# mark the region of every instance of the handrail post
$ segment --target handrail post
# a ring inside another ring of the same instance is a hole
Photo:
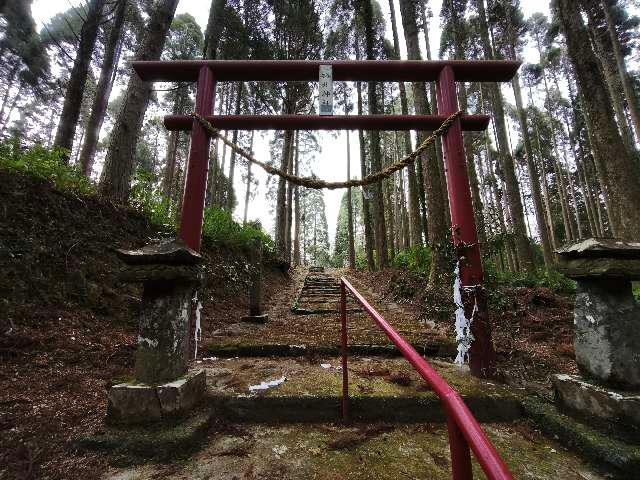
[[[347,320],[346,303],[346,288],[344,283],[341,279],[340,285],[341,295],[340,303],[341,323],[341,339],[342,371],[342,378],[343,382],[342,387],[342,417],[344,422],[347,422],[349,418],[349,401],[348,378],[347,358],[348,352]]]
[[[447,413],[447,424],[451,457],[452,475],[452,480],[473,480],[473,474],[471,464],[471,458],[469,446],[462,432],[451,416]]]

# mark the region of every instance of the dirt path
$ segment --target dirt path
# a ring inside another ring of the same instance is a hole
[[[340,276],[346,272],[335,269],[327,269],[323,272],[310,273],[305,269],[300,268],[293,271],[288,282],[284,283],[279,291],[273,292],[265,306],[270,320],[264,325],[253,325],[240,322],[240,317],[245,312],[238,312],[223,325],[204,314],[204,328],[203,355],[215,355],[227,349],[232,353],[235,348],[247,354],[254,354],[269,347],[273,351],[278,346],[303,345],[309,348],[318,347],[338,348],[340,336],[340,322],[338,308],[339,291],[336,287]],[[445,330],[431,322],[420,321],[417,310],[408,306],[384,302],[363,282],[346,274],[356,287],[391,324],[400,333],[415,345],[429,348],[431,352],[443,351],[446,356],[454,350]],[[348,306],[350,312],[348,317],[350,345],[390,346],[388,339],[364,312],[356,312],[357,306],[351,299]]]

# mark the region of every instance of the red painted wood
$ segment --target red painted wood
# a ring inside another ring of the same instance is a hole
[[[334,116],[288,115],[266,116],[258,115],[215,115],[206,117],[208,121],[221,130],[359,130],[384,130],[389,131],[412,130],[432,131],[438,128],[448,116],[441,115],[354,115],[350,116],[338,115]],[[190,131],[193,125],[192,117],[188,115],[171,115],[164,118],[165,127],[169,130]],[[462,119],[462,128],[466,131],[482,131],[486,129],[491,118],[486,115],[464,115]]]
[[[466,472],[465,465],[469,460],[464,459],[466,445],[466,453],[468,457],[470,447],[482,469],[489,480],[509,480],[513,478],[508,468],[482,429],[480,425],[457,392],[450,387],[447,383],[427,361],[388,323],[346,279],[342,276],[341,283],[352,295],[426,382],[439,397],[445,408],[449,422],[456,427],[450,437],[450,442],[456,444],[452,447],[452,460],[458,462],[459,471],[461,475]],[[460,480],[466,480],[473,477],[461,476],[453,479]]]
[[[145,81],[196,81],[200,70],[203,65],[211,67],[218,81],[318,81],[318,65],[333,65],[333,81],[435,81],[444,67],[449,66],[453,69],[458,81],[482,81],[505,82],[510,81],[518,70],[520,62],[510,61],[484,60],[432,61],[386,60],[340,61],[307,61],[291,60],[287,61],[253,60],[191,60],[187,61],[136,61],[132,63],[134,70]]]
[[[346,289],[344,283],[341,282],[341,302],[340,306],[341,312],[341,352],[342,378],[343,382],[342,387],[342,413],[343,421],[347,422],[349,419],[349,400],[348,377],[348,338],[347,325],[346,302]]]
[[[443,136],[442,140],[446,166],[446,172],[449,195],[454,246],[462,242],[471,246],[468,250],[466,261],[461,267],[461,279],[463,287],[481,283],[483,279],[473,206],[465,156],[462,132],[460,122],[456,121]],[[449,68],[445,68],[440,77],[437,88],[438,111],[443,115],[450,115],[458,110],[454,72]]]
[[[458,251],[463,302],[467,318],[474,317],[470,327],[474,338],[469,354],[469,363],[473,374],[477,376],[486,376],[494,370],[495,354],[492,344],[487,312],[482,290],[483,272],[467,168],[461,126],[457,120],[444,135],[442,141],[445,159],[451,217],[453,241]],[[443,115],[448,115],[458,110],[454,70],[447,66],[442,70],[437,86],[438,112]]]
[[[210,138],[204,129],[193,119],[190,150],[186,171],[186,176],[181,214],[179,236],[193,250],[199,251],[201,244],[202,229],[209,159]],[[215,95],[216,80],[212,71],[208,66],[203,66],[199,73],[195,110],[201,115],[208,116],[212,114]]]
[[[455,422],[452,416],[447,416],[447,425],[449,440],[453,480],[473,480],[473,475],[469,446],[461,430]]]

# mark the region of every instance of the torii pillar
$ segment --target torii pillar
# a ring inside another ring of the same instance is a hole
[[[495,367],[495,353],[491,339],[486,296],[483,287],[483,271],[469,181],[460,119],[457,119],[443,136],[443,144],[450,209],[453,241],[458,257],[462,299],[466,317],[471,323],[470,328],[473,339],[468,353],[470,368],[475,376],[485,377],[493,374]],[[438,113],[448,116],[458,111],[455,77],[453,69],[449,66],[445,66],[440,73],[437,85],[437,95]]]
[[[209,150],[211,138],[202,125],[194,119],[191,134],[190,150],[187,163],[179,232],[179,236],[186,244],[190,248],[196,252],[200,251],[205,200],[209,163]],[[212,69],[207,66],[202,66],[199,71],[195,107],[195,112],[202,116],[206,117],[212,114],[215,99],[216,81]]]

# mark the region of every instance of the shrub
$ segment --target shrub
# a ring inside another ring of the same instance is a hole
[[[411,272],[421,274],[428,274],[431,263],[431,248],[428,246],[415,246],[404,250],[397,252],[392,262],[394,266],[406,269]]]
[[[230,213],[217,207],[205,208],[203,222],[203,241],[210,245],[224,246],[229,248],[250,249],[252,240],[257,238],[262,240],[265,251],[269,253],[274,251],[273,241],[261,228],[259,224],[251,224],[241,225],[235,221]],[[133,206],[147,216],[152,223],[158,227],[175,231],[177,227],[177,204],[164,196],[160,189],[155,186],[152,173],[146,170],[138,169],[133,181],[130,199]]]
[[[55,148],[48,148],[38,144],[28,148],[22,148],[17,138],[11,140],[0,142],[0,168],[13,172],[50,181],[60,190],[67,191],[82,195],[95,193],[95,186],[88,178],[84,176],[78,168],[69,165],[63,160],[66,153],[65,149]]]
[[[487,284],[492,285],[514,287],[512,288],[525,287],[529,288],[536,287],[545,287],[557,293],[575,293],[576,286],[575,282],[555,270],[550,270],[540,269],[535,272],[498,272],[492,262],[485,262],[484,269]]]
[[[271,238],[264,232],[259,224],[255,223],[249,223],[245,225],[241,225],[234,220],[229,212],[216,207],[209,207],[204,211],[203,234],[205,242],[234,248],[249,249],[254,239],[259,239],[262,241],[264,250],[268,253],[275,253],[275,246]]]
[[[177,226],[176,219],[176,204],[168,198],[164,196],[160,189],[154,185],[152,172],[142,169],[138,169],[133,180],[130,195],[130,201],[131,205],[146,216],[152,224],[157,227],[169,230],[175,232]]]
[[[356,269],[359,270],[363,271],[367,270],[368,267],[367,262],[366,253],[364,248],[360,248],[356,249]]]

